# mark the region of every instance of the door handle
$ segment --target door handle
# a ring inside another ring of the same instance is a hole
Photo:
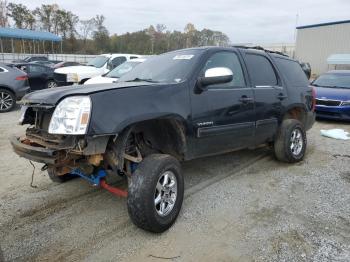
[[[287,96],[282,93],[281,93],[277,95],[277,97],[279,100],[283,100],[287,98],[289,96]]]
[[[245,96],[243,96],[238,100],[241,102],[246,104],[249,103],[253,102],[253,98],[249,97],[248,97],[244,95]]]

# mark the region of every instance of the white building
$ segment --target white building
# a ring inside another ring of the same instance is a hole
[[[297,35],[295,55],[297,60],[310,63],[312,70],[312,74],[318,75],[332,69],[342,69],[346,67],[344,64],[339,66],[333,64],[331,65],[327,63],[327,59],[335,55],[350,54],[350,19],[345,21],[341,21],[326,23],[302,26],[297,27]]]

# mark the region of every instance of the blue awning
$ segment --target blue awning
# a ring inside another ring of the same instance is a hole
[[[61,37],[49,32],[42,31],[38,31],[26,29],[6,28],[0,28],[0,37],[7,38],[27,39],[30,40],[38,40],[53,41],[57,42],[62,41]]]

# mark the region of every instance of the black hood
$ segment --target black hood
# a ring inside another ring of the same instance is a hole
[[[121,83],[103,84],[79,85],[68,86],[52,88],[38,91],[30,93],[23,97],[22,102],[24,104],[33,104],[52,105],[56,105],[58,101],[65,97],[69,96],[80,95],[88,95],[94,93],[100,92],[122,88],[126,88],[151,85],[150,83],[144,82],[119,82]]]

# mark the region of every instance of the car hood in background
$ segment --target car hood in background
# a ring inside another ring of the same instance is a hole
[[[118,80],[118,78],[113,78],[101,76],[96,76],[98,77],[94,77],[88,80],[83,84],[85,85],[96,84],[113,83],[117,82]]]
[[[80,74],[85,73],[91,73],[91,74],[103,72],[103,68],[98,68],[91,66],[67,66],[69,67],[64,67],[55,69],[55,73],[65,74],[72,73]]]
[[[349,101],[350,99],[350,89],[340,88],[333,88],[319,87],[315,87],[316,94],[316,98],[321,99],[339,100],[344,101]]]
[[[103,84],[79,85],[58,87],[54,88],[46,89],[27,94],[22,100],[22,104],[32,104],[49,105],[54,105],[63,98],[69,96],[74,96],[87,95],[99,92],[117,89],[135,87],[154,85],[147,82],[120,82],[122,83]]]

